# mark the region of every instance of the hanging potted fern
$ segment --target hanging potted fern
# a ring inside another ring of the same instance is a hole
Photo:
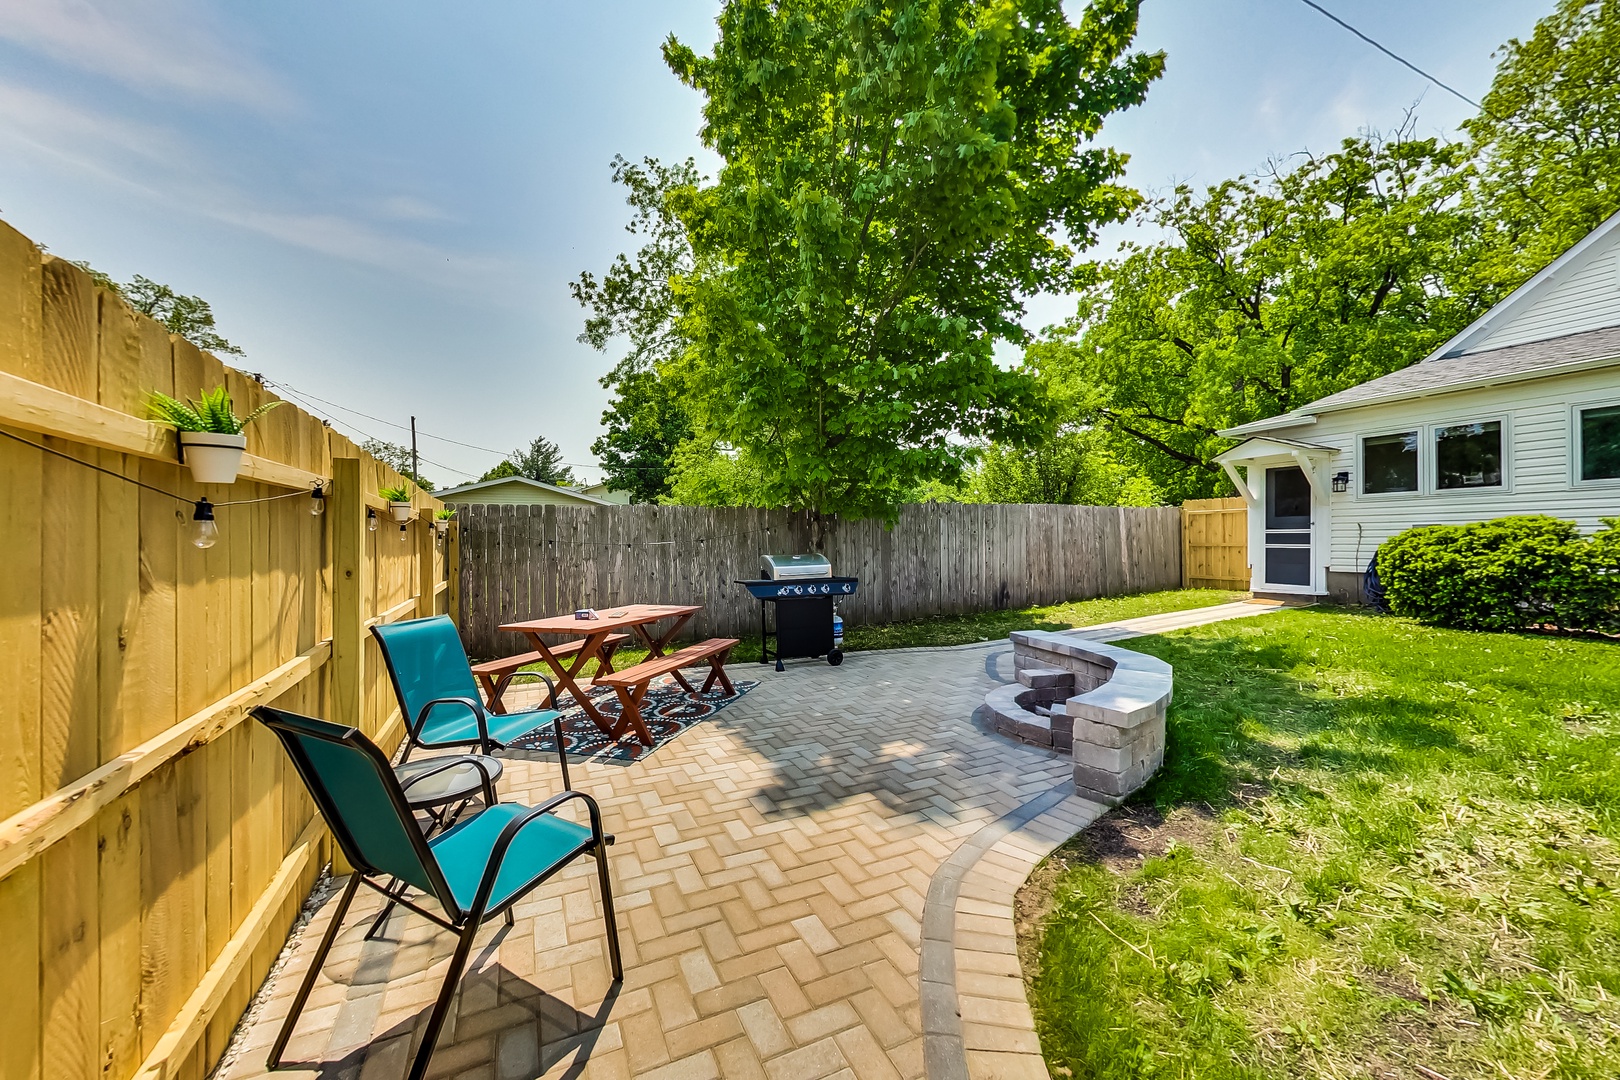
[[[384,487],[379,490],[379,496],[389,503],[391,513],[394,520],[399,523],[403,524],[409,521],[413,515],[413,509],[410,490],[404,486]]]
[[[223,386],[201,393],[200,399],[183,401],[160,392],[154,392],[149,401],[149,420],[169,425],[177,431],[182,462],[188,466],[196,482],[210,484],[230,484],[237,478],[246,447],[245,426],[282,402],[268,401],[243,418],[236,415],[227,389]]]
[[[438,538],[442,540],[447,536],[450,524],[455,516],[455,508],[440,508],[435,515],[434,527]]]

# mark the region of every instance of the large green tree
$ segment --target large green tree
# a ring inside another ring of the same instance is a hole
[[[964,440],[993,438],[1017,444],[1047,425],[1045,402],[1035,379],[993,362],[996,341],[1024,342],[1021,296],[1075,285],[1075,250],[1091,244],[1098,225],[1123,219],[1139,199],[1119,182],[1124,156],[1094,143],[1105,115],[1142,100],[1163,56],[1127,53],[1137,25],[1138,0],[1094,0],[1073,25],[1057,0],[730,0],[720,9],[718,42],[707,57],[670,38],[664,54],[674,73],[704,96],[702,139],[725,163],[715,182],[676,189],[669,196],[691,246],[693,269],[674,280],[681,374],[702,444],[728,446],[757,482],[750,501],[854,516],[891,515],[898,500],[928,479],[956,479],[971,453]]]
[[[629,493],[634,503],[656,503],[670,494],[677,450],[693,433],[688,413],[670,381],[653,369],[620,373],[608,384],[616,392],[610,407],[601,418],[606,433],[593,442],[591,449],[602,465],[609,488]]]
[[[1092,424],[1111,436],[1112,450],[1174,501],[1224,491],[1227,483],[1212,458],[1231,444],[1218,429],[1278,413],[1410,363],[1444,341],[1498,297],[1471,272],[1482,245],[1478,219],[1465,205],[1470,172],[1463,146],[1400,136],[1346,139],[1339,151],[1196,191],[1184,185],[1151,209],[1149,220],[1169,235],[1164,241],[1132,246],[1120,258],[1098,265],[1096,282],[1082,293],[1076,316],[1058,335],[1029,349],[1025,364],[1048,381],[1072,422]]]
[[[1620,0],[1561,0],[1553,14],[1539,21],[1527,40],[1512,39],[1499,51],[1499,66],[1479,115],[1462,125],[1474,142],[1480,173],[1481,214],[1499,231],[1498,245],[1484,270],[1509,286],[1536,272],[1620,208]]]
[[[630,493],[634,502],[656,502],[669,495],[676,450],[693,432],[688,410],[669,369],[687,346],[678,329],[671,281],[695,268],[683,224],[670,212],[670,193],[694,187],[703,180],[692,159],[670,167],[651,157],[637,164],[615,156],[612,165],[612,179],[626,188],[626,200],[633,212],[625,230],[643,241],[633,255],[620,254],[601,277],[585,271],[569,286],[572,296],[589,312],[579,340],[604,353],[618,343],[626,350],[600,382],[614,395],[601,419],[606,432],[590,448],[603,466],[610,487]]]

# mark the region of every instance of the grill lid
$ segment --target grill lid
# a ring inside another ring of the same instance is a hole
[[[786,579],[824,578],[831,577],[831,568],[829,560],[824,555],[812,553],[796,555],[762,555],[762,576],[767,579],[781,580]]]

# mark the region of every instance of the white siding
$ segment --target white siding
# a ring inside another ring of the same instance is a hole
[[[1571,407],[1577,404],[1620,404],[1620,367],[1324,414],[1316,424],[1271,433],[1337,449],[1338,453],[1324,473],[1350,472],[1351,491],[1330,495],[1330,570],[1360,573],[1382,541],[1412,526],[1471,522],[1509,515],[1547,514],[1575,522],[1586,531],[1599,528],[1603,517],[1620,517],[1620,483],[1576,484],[1572,462]],[[1506,485],[1498,490],[1434,491],[1432,426],[1492,419],[1504,419],[1507,467]],[[1359,436],[1421,429],[1420,450],[1421,489],[1418,493],[1370,496],[1359,494],[1361,475],[1357,454]]]
[[[1480,341],[1466,349],[1470,353],[1556,337],[1620,324],[1620,258],[1615,250],[1620,238],[1618,233],[1609,238],[1604,246],[1590,253],[1588,261],[1545,295],[1533,300],[1521,311]]]

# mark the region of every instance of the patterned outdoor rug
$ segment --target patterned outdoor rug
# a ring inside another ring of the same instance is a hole
[[[655,742],[651,747],[645,745],[631,732],[611,741],[576,703],[561,710],[566,752],[572,757],[612,763],[628,764],[646,757],[689,728],[712,717],[759,685],[758,680],[733,680],[737,694],[728,697],[719,686],[694,700],[667,675],[653,682],[641,707],[642,717]],[[549,722],[509,743],[511,749],[555,755],[554,727]],[[612,722],[617,720],[622,708],[612,689],[592,687],[588,692],[595,707]]]

